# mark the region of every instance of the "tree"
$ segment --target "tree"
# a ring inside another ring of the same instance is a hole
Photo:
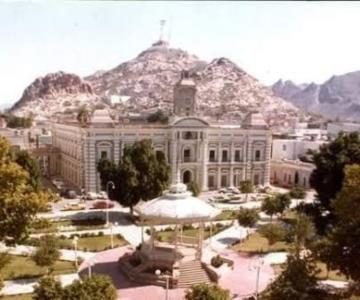
[[[333,208],[331,205],[331,201],[335,198],[337,193],[341,190],[344,178],[344,169],[347,164],[360,164],[360,138],[358,133],[354,133],[346,134],[340,133],[336,139],[327,144],[323,144],[318,151],[312,152],[312,158],[316,167],[312,173],[310,179],[310,184],[316,191],[319,202],[314,211],[313,219],[320,233],[324,233],[330,226],[333,222]],[[331,213],[325,214],[326,210]]]
[[[345,178],[341,190],[333,202],[332,206],[334,210],[334,214],[336,218],[336,222],[335,226],[328,236],[329,243],[328,246],[330,253],[331,260],[329,263],[331,269],[338,269],[344,274],[350,277],[355,281],[359,283],[360,281],[360,263],[359,259],[360,247],[360,165],[356,164],[345,167]]]
[[[86,106],[87,105],[84,105],[80,107],[77,114],[77,121],[83,126],[84,126],[89,122],[90,118],[90,112]]]
[[[38,247],[32,257],[35,263],[39,266],[45,266],[49,267],[53,265],[59,258],[60,256],[59,246],[58,241],[56,237],[51,235],[46,235],[41,237],[39,246]]]
[[[317,288],[317,283],[315,275],[317,271],[314,262],[308,258],[301,258],[298,256],[289,255],[283,271],[266,289],[260,296],[260,300],[298,300],[302,299],[307,300],[316,300],[325,299]]]
[[[255,209],[240,208],[237,218],[238,222],[241,226],[247,227],[251,227],[255,226],[255,225],[259,219],[258,211]]]
[[[101,180],[103,183],[107,180],[112,180],[115,184],[115,188],[110,194],[110,199],[116,200],[122,205],[130,208],[131,213],[133,213],[133,207],[141,200],[145,201],[160,196],[162,191],[168,187],[170,176],[170,168],[166,161],[164,154],[160,152],[156,154],[153,148],[150,140],[142,140],[134,143],[133,145],[125,147],[123,157],[117,166],[113,164],[109,164],[102,162],[99,163],[98,168]]]
[[[290,230],[290,234],[294,239],[295,252],[300,254],[301,249],[305,248],[308,241],[310,241],[315,235],[315,229],[311,219],[306,215],[304,214],[298,214],[292,227]]]
[[[248,194],[253,192],[254,188],[252,182],[249,180],[244,180],[246,181],[241,181],[240,184],[240,189],[241,193],[245,193],[246,195],[246,202],[248,199]]]
[[[189,191],[191,191],[193,196],[195,197],[199,196],[200,192],[200,189],[198,185],[195,181],[192,181],[188,183],[187,187]]]
[[[282,226],[275,224],[269,223],[271,224],[267,224],[260,227],[259,232],[260,234],[268,240],[269,247],[270,247],[276,243],[284,239],[286,235],[286,230]]]
[[[289,195],[291,198],[300,199],[304,199],[306,195],[306,192],[304,188],[296,186],[297,187],[294,187],[290,190]]]
[[[48,276],[45,276],[39,280],[38,284],[35,285],[33,293],[32,299],[37,300],[62,300],[63,294],[63,290],[60,282],[52,277]]]
[[[197,284],[192,286],[186,293],[185,298],[187,300],[230,300],[231,298],[229,290],[225,289],[222,288],[217,285],[211,284],[213,285],[204,284],[206,283],[200,283],[202,284]]]
[[[95,274],[90,277],[86,277],[83,281],[75,281],[64,289],[63,296],[62,300],[85,300],[89,299],[100,300],[117,300],[117,295],[116,290],[110,277],[103,275]]]
[[[10,145],[6,138],[0,136],[0,222],[0,240],[10,244],[16,243],[20,242],[26,238],[28,233],[28,229],[35,218],[37,213],[44,209],[52,197],[52,194],[42,191],[35,191],[33,187],[29,184],[29,176],[28,172],[15,162],[13,160]]]
[[[41,173],[38,162],[30,156],[29,152],[25,150],[20,150],[15,153],[15,162],[28,172],[29,176],[29,183],[33,188],[35,191],[39,191],[39,190],[41,186],[40,180],[41,176]]]
[[[287,194],[277,193],[279,194],[276,194],[275,198],[278,204],[278,212],[279,214],[283,214],[285,210],[289,208],[291,203],[291,199],[289,195]]]
[[[164,124],[168,123],[168,117],[163,111],[159,109],[154,113],[150,114],[147,119],[148,122],[150,123],[159,122]]]
[[[268,196],[262,201],[261,210],[264,212],[268,215],[269,215],[271,219],[272,221],[273,216],[279,212],[279,208],[278,201],[275,197],[271,196]]]

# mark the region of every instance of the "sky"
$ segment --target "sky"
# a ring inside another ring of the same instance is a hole
[[[181,48],[207,61],[217,57],[227,57],[265,84],[270,85],[280,78],[289,79],[297,83],[308,82],[323,82],[335,74],[339,75],[348,72],[360,70],[360,2],[203,2],[187,2],[97,1],[12,1],[0,0],[0,106],[17,101],[21,96],[25,88],[37,77],[61,70],[84,76],[91,74],[98,70],[108,70],[127,60],[134,58],[159,38],[160,32],[160,20],[166,20],[164,31],[164,38],[170,41],[171,47]]]

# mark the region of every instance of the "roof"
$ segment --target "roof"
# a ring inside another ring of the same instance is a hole
[[[90,120],[90,124],[96,124],[109,123],[113,123],[113,121],[110,116],[109,111],[106,109],[97,109],[99,110],[95,110]]]
[[[169,191],[164,195],[147,202],[141,204],[135,207],[135,211],[142,217],[145,219],[153,219],[159,221],[168,221],[174,223],[180,223],[204,221],[210,220],[216,217],[221,212],[208,203],[196,197],[192,196],[191,192],[187,191],[187,186],[179,182],[172,185]]]
[[[249,112],[246,116],[242,123],[242,125],[246,128],[267,128],[268,126],[263,117],[261,113],[257,112]]]

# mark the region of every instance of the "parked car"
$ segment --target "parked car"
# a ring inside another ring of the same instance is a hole
[[[112,201],[108,201],[102,200],[101,201],[97,201],[93,204],[92,209],[105,209],[109,208],[110,209],[114,207],[114,203]]]
[[[77,194],[74,190],[68,189],[62,189],[60,192],[60,196],[66,198],[70,199],[74,199],[77,198]]]
[[[97,194],[92,192],[88,192],[86,195],[86,200],[95,200],[99,197],[98,196]]]

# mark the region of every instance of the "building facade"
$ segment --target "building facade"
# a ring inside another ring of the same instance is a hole
[[[270,180],[272,184],[281,186],[289,188],[289,187],[298,186],[308,189],[310,188],[310,178],[311,174],[315,168],[315,164],[302,162],[298,160],[271,160],[271,171]]]
[[[96,192],[100,190],[100,180],[96,169],[97,163],[101,158],[106,158],[118,163],[126,146],[143,139],[151,139],[155,151],[162,151],[171,167],[173,182],[178,168],[184,183],[195,181],[203,191],[231,186],[238,186],[242,180],[250,180],[257,185],[267,185],[270,181],[271,132],[259,113],[251,113],[239,124],[227,124],[213,123],[196,116],[196,86],[187,76],[183,76],[174,89],[174,115],[167,124],[148,123],[136,124],[114,121],[107,110],[96,110],[87,126],[82,128],[78,123],[53,123],[53,145],[60,149],[60,174],[66,179],[77,186],[88,191]]]

